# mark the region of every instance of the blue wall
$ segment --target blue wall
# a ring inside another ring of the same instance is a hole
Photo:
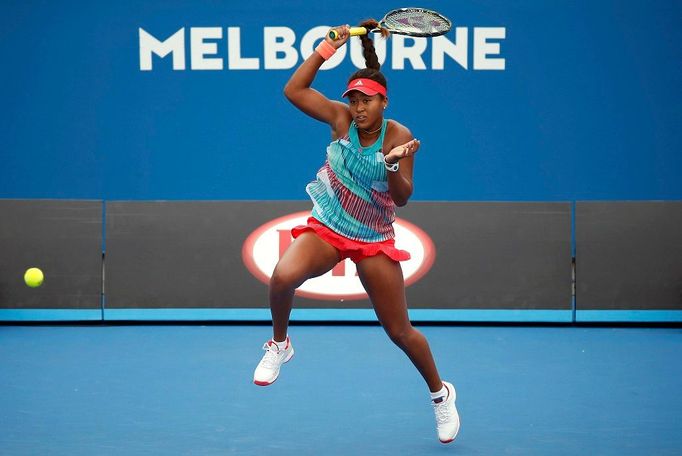
[[[379,17],[396,3],[347,1],[329,8],[316,1],[200,2],[165,0],[107,2],[11,0],[0,5],[0,91],[4,111],[0,129],[0,198],[189,199],[306,199],[304,188],[322,162],[329,129],[296,111],[282,96],[282,88],[294,69],[263,70],[263,27],[284,26],[295,30],[297,50],[304,33],[316,26],[358,21],[368,16]],[[450,17],[456,27],[468,27],[469,69],[465,69],[448,56],[443,70],[432,70],[430,42],[424,55],[427,70],[385,68],[389,83],[390,105],[387,116],[404,122],[423,143],[417,160],[415,200],[495,200],[682,199],[681,119],[682,5],[679,1],[518,1],[487,0],[474,2],[423,2]],[[223,27],[223,39],[215,40],[218,56],[227,59],[226,27],[241,27],[241,56],[261,58],[261,70],[191,70],[189,37],[191,27]],[[184,26],[186,36],[187,70],[173,71],[171,57],[154,57],[152,71],[140,71],[139,28],[163,41]],[[498,41],[505,70],[474,70],[471,63],[474,27],[504,27],[507,37]],[[348,56],[341,66],[321,73],[314,87],[337,99],[353,67]],[[455,42],[454,29],[447,38]]]

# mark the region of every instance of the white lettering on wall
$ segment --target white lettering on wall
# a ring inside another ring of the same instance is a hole
[[[191,55],[191,68],[194,70],[223,70],[223,59],[219,57],[208,58],[207,55],[217,55],[217,43],[203,41],[206,39],[222,39],[222,28],[216,27],[192,27],[190,33]]]
[[[463,68],[468,70],[468,31],[466,27],[457,27],[455,30],[456,36],[455,43],[444,36],[434,37],[432,41],[432,69],[437,70],[443,70],[445,66],[445,55],[449,56]]]
[[[294,46],[296,39],[295,31],[287,27],[264,27],[264,69],[289,69],[294,67],[298,60],[298,53]]]
[[[173,70],[185,70],[185,57],[184,40],[185,42],[184,28],[180,29],[170,37],[163,41],[159,40],[141,28],[139,28],[139,48],[140,70],[145,71],[152,71],[152,53],[157,55],[162,58],[166,57],[171,52],[173,59]]]
[[[260,68],[260,61],[257,57],[249,58],[245,58],[241,57],[241,33],[239,27],[228,27],[228,67],[232,70],[256,70]]]
[[[506,60],[501,53],[501,41],[506,38],[506,27],[455,27],[453,41],[446,35],[430,38],[414,38],[395,34],[388,41],[374,35],[374,46],[380,63],[395,70],[404,70],[408,66],[415,70],[425,70],[429,69],[424,57],[429,55],[427,49],[431,46],[430,70],[445,70],[447,57],[464,70],[469,70],[471,61],[473,70],[506,70]],[[288,27],[263,27],[262,56],[242,56],[241,27],[226,27],[227,56],[219,54],[219,43],[223,38],[223,29],[219,27],[191,27],[189,36],[190,62],[192,70],[223,70],[227,59],[227,70],[259,70],[263,58],[263,68],[267,70],[285,70],[295,67],[301,59],[306,59],[314,52],[314,48],[329,30],[329,26],[317,26],[304,33],[298,45],[295,31]],[[141,71],[152,71],[155,57],[162,59],[171,54],[174,70],[184,70],[186,66],[185,45],[185,28],[181,28],[168,38],[160,39],[139,27],[139,55]],[[326,70],[339,66],[350,52],[351,63],[358,68],[365,68],[365,62],[360,39],[352,39],[350,46],[343,46],[327,61],[320,68]],[[387,62],[388,46],[391,47],[390,62]],[[471,29],[473,40],[468,36]]]
[[[502,27],[486,28],[488,27],[478,27],[474,29],[474,69],[479,70],[504,70],[506,65],[505,59],[501,58],[489,58],[488,55],[500,55],[500,46],[499,42],[489,42],[488,39],[500,40],[506,38],[506,29]]]
[[[427,38],[415,38],[398,35],[394,35],[392,38],[392,69],[404,70],[404,61],[407,59],[415,70],[425,70],[426,66],[421,56],[427,48]]]

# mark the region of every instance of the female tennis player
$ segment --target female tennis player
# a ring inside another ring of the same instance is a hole
[[[273,325],[273,337],[263,347],[266,352],[254,373],[254,383],[263,386],[272,384],[278,377],[281,366],[292,358],[294,350],[287,333],[294,292],[305,280],[327,273],[341,260],[349,258],[356,263],[359,277],[370,298],[379,321],[392,341],[405,352],[426,381],[431,393],[431,401],[435,411],[439,441],[446,443],[453,441],[459,431],[459,418],[455,405],[456,393],[452,384],[441,380],[425,337],[411,325],[408,316],[401,262],[410,258],[409,253],[395,248],[394,241],[395,206],[404,206],[413,192],[413,161],[420,144],[406,127],[394,120],[384,119],[384,110],[388,107],[387,82],[380,69],[372,39],[365,35],[361,37],[366,66],[352,75],[343,94],[348,103],[332,101],[310,87],[320,66],[349,40],[349,26],[341,26],[334,29],[340,34],[336,41],[327,37],[293,74],[284,89],[285,96],[304,113],[331,126],[332,141],[327,148],[326,160],[315,180],[306,186],[314,207],[306,225],[295,227],[291,232],[295,239],[276,266],[270,281],[269,294]],[[376,21],[368,21],[360,25],[369,28],[378,27]]]

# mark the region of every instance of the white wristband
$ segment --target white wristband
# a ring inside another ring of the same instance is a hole
[[[386,160],[385,156],[384,155],[383,160],[384,164],[386,169],[387,170],[391,172],[397,172],[399,169],[399,162],[396,162],[392,164],[389,164]]]

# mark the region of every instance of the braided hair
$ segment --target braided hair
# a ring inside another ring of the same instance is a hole
[[[365,59],[366,68],[358,70],[350,76],[349,81],[360,78],[367,78],[379,83],[387,88],[387,82],[385,77],[380,71],[380,64],[376,52],[372,38],[370,38],[368,34],[358,36],[361,40],[363,49],[363,56]],[[358,25],[371,30],[379,27],[379,23],[373,19],[369,19]],[[390,34],[386,29],[381,29],[381,33],[382,37],[387,38]]]

